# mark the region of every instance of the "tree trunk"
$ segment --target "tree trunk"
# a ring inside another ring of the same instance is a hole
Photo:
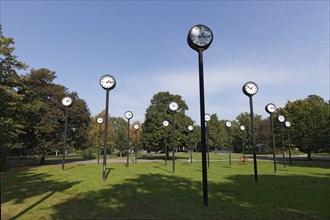
[[[311,155],[312,151],[308,151],[307,154],[307,160],[309,161],[313,160],[312,159]]]
[[[40,159],[40,165],[45,165],[45,155],[42,155]]]

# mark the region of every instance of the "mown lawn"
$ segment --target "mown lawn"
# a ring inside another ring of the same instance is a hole
[[[209,207],[203,207],[201,162],[188,163],[177,161],[175,174],[172,173],[172,162],[168,162],[166,167],[162,161],[130,163],[129,168],[123,163],[108,163],[109,173],[107,180],[102,182],[102,164],[66,164],[64,173],[61,169],[61,165],[52,165],[31,167],[13,168],[1,174],[1,219],[110,219],[114,218],[129,219],[257,219],[330,219],[330,162],[296,162],[284,168],[282,164],[278,164],[278,172],[274,175],[273,162],[258,161],[259,183],[254,182],[253,164],[252,160],[245,163],[239,162],[235,159],[230,167],[228,161],[218,162],[212,162],[208,171]]]

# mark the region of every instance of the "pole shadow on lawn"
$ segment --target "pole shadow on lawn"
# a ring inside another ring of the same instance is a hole
[[[47,193],[46,196],[43,197],[20,212],[10,219],[16,219],[20,217],[24,216],[24,214],[33,209],[57,192],[65,191],[66,190],[81,182],[82,181],[78,181],[68,182],[70,181],[60,182],[47,179],[53,176],[53,175],[45,173],[36,173],[31,170],[31,167],[25,167],[23,168],[12,168],[16,170],[10,174],[6,173],[5,180],[6,184],[3,184],[4,180],[2,175],[1,183],[2,187],[1,192],[1,205],[9,201],[13,200],[15,204],[24,204],[27,199]]]
[[[273,175],[261,175],[259,183],[255,184],[251,175],[232,175],[220,183],[209,182],[209,207],[202,206],[202,189],[201,181],[194,181],[188,178],[173,175],[156,173],[158,174],[139,174],[137,178],[127,179],[124,183],[111,185],[111,187],[97,191],[83,193],[55,206],[56,211],[50,218],[55,219],[114,219],[118,218],[125,219],[241,219],[245,218],[260,219],[329,219],[330,215],[328,207],[330,203],[329,198],[330,193],[328,187],[329,179],[323,176]],[[315,196],[315,187],[319,187],[320,195]]]

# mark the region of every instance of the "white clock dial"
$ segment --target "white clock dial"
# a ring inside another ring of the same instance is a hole
[[[245,130],[245,126],[241,125],[240,128],[241,131],[244,131]]]
[[[209,114],[205,114],[205,121],[208,122],[211,120],[211,116]]]
[[[276,106],[272,103],[270,103],[266,105],[266,110],[268,113],[272,113],[276,111]]]
[[[190,30],[187,38],[188,44],[193,50],[200,51],[206,50],[211,44],[213,40],[213,34],[212,32],[207,26],[203,25],[194,25]]]
[[[169,122],[165,120],[164,122],[163,120],[163,126],[166,127],[169,125]]]
[[[288,121],[285,122],[286,127],[290,127],[291,125],[292,124]]]
[[[280,122],[284,122],[285,121],[285,117],[283,115],[279,115],[278,118],[278,119]]]
[[[232,123],[231,125],[231,122],[228,121],[225,123],[226,127],[229,127],[227,128],[231,127]]]
[[[243,87],[243,91],[246,95],[250,95],[251,96],[257,93],[258,91],[258,86],[253,82],[247,82]]]
[[[97,123],[102,124],[103,122],[103,118],[98,118],[97,121]]]
[[[173,111],[176,111],[178,108],[178,104],[176,102],[172,102],[169,104],[169,108]]]
[[[109,89],[109,90],[114,88],[116,86],[116,82],[114,78],[115,77],[113,77],[110,75],[105,75],[101,77],[100,81],[100,85],[105,89]]]
[[[188,125],[188,130],[191,131],[193,130],[193,126],[191,124],[189,127]]]
[[[195,25],[191,30],[189,35],[191,40],[194,44],[198,46],[203,47],[211,43],[213,36],[213,35],[210,29],[207,27],[203,25]]]
[[[130,111],[126,111],[124,115],[126,119],[131,119],[133,117],[133,113]]]
[[[138,130],[140,126],[137,124],[135,124],[134,127],[135,130]]]
[[[64,97],[62,100],[62,104],[65,106],[70,106],[72,103],[72,99],[69,97]]]

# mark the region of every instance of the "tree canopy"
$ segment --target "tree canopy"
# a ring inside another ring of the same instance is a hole
[[[302,151],[308,154],[308,158],[311,159],[311,152],[330,152],[330,143],[329,139],[330,135],[330,108],[329,101],[327,102],[321,97],[314,95],[310,95],[304,99],[299,99],[295,101],[288,101],[285,106],[281,111],[287,120],[291,122],[292,126],[289,128],[291,135],[292,143]]]
[[[146,149],[156,151],[156,152],[164,149],[165,137],[165,129],[163,126],[163,121],[166,120],[171,124],[167,128],[167,136],[169,149],[171,149],[174,143],[173,140],[172,126],[173,126],[172,122],[173,112],[169,108],[169,104],[173,101],[177,103],[179,107],[174,115],[175,127],[175,146],[180,147],[188,147],[189,143],[189,133],[188,126],[193,124],[192,119],[186,115],[185,116],[185,111],[189,109],[187,105],[180,95],[174,95],[167,92],[159,92],[152,97],[150,106],[146,109],[145,120],[142,126],[142,135],[141,139],[143,147]]]
[[[24,126],[20,118],[21,101],[23,97],[17,93],[17,89],[21,86],[20,80],[17,71],[21,70],[25,70],[28,66],[24,63],[17,60],[17,55],[16,57],[13,53],[16,47],[12,46],[16,43],[13,38],[7,38],[3,35],[2,31],[2,27],[0,23],[0,93],[0,158],[1,168],[6,169],[6,158],[8,155],[10,148],[19,145],[18,137],[23,131]]]

